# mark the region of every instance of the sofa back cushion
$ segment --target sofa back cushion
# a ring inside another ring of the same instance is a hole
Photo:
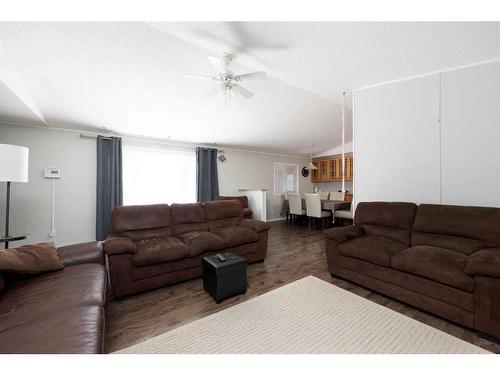
[[[209,230],[211,230],[223,227],[233,226],[237,225],[239,221],[243,216],[243,210],[240,201],[236,200],[221,200],[217,201],[208,201],[203,204],[208,223]]]
[[[248,197],[246,196],[218,196],[213,200],[239,200],[242,206],[242,208],[248,208]]]
[[[423,204],[418,207],[413,228],[412,241],[412,245],[424,245],[441,247],[457,251],[469,255],[484,248],[500,246],[500,208],[463,206]]]
[[[134,241],[151,238],[172,236],[172,232],[170,207],[166,204],[155,204],[151,205],[144,205],[124,206],[114,207],[112,214],[112,230],[113,234],[127,237]]]
[[[368,235],[375,235],[394,240],[406,245],[410,245],[411,239],[411,230],[417,206],[413,203],[401,202],[362,202],[357,205],[355,214],[354,223],[363,227]]]
[[[201,203],[190,203],[186,204],[171,204],[171,215],[173,227],[173,235],[177,236],[187,232],[200,231],[208,231],[208,226],[205,212]]]

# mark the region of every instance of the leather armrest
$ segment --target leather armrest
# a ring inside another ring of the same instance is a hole
[[[61,259],[65,266],[69,266],[78,264],[89,263],[95,263],[104,264],[104,255],[101,241],[93,241],[89,242],[64,246],[57,248],[57,251]]]
[[[269,223],[258,220],[245,218],[244,219],[240,219],[239,224],[237,225],[246,227],[258,233],[264,231],[268,230],[272,227]]]
[[[129,253],[134,255],[137,251],[135,244],[127,237],[122,237],[108,236],[105,241],[104,246],[104,250],[107,255],[113,255]]]
[[[357,238],[366,235],[366,233],[363,227],[356,225],[351,225],[353,226],[348,226],[332,228],[328,229],[324,231],[324,235],[329,239],[333,240],[339,244],[355,238]]]
[[[465,268],[465,273],[472,276],[487,276],[491,277],[500,278],[500,248],[491,248],[489,249],[481,250],[472,254],[469,258]]]

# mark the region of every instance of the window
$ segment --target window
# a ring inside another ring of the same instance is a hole
[[[299,168],[297,164],[275,163],[274,168],[275,194],[280,195],[286,192],[298,192],[298,178]]]
[[[194,150],[145,147],[123,145],[123,183],[124,197],[124,205],[164,203],[185,203],[196,202],[196,155]]]

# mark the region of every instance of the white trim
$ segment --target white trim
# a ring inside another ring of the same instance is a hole
[[[267,222],[275,222],[280,221],[284,221],[287,219],[284,217],[278,217],[280,218],[267,219]]]
[[[406,77],[382,82],[361,87],[354,90],[359,91],[386,85],[402,82],[410,80],[429,76],[453,71],[465,69],[478,66],[492,63],[500,61],[500,57],[490,59],[468,64],[461,65],[454,67],[438,70]]]

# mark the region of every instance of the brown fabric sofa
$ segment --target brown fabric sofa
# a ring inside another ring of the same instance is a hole
[[[237,200],[241,203],[243,210],[243,216],[246,218],[252,218],[253,212],[248,206],[248,197],[246,196],[218,196],[213,199],[215,200]]]
[[[188,204],[174,204],[170,206],[165,204],[115,207],[112,214],[112,234],[105,240],[105,251],[108,257],[111,283],[114,296],[118,298],[194,278],[202,276],[202,257],[226,250],[245,257],[250,263],[264,260],[267,253],[268,223],[244,218],[241,203],[236,200],[220,200],[211,202]]]
[[[91,354],[104,352],[105,309],[107,290],[107,272],[105,266],[101,242],[90,242],[62,247],[57,249],[65,266],[63,270],[32,276],[18,277],[14,281],[14,275],[0,275],[0,284],[4,283],[4,288],[0,287],[0,353],[84,353]]]
[[[367,202],[358,204],[353,226],[334,228],[325,231],[328,268],[332,276],[341,277],[467,327],[477,330],[481,334],[500,338],[500,209],[494,208],[423,204],[418,206],[412,203]]]

